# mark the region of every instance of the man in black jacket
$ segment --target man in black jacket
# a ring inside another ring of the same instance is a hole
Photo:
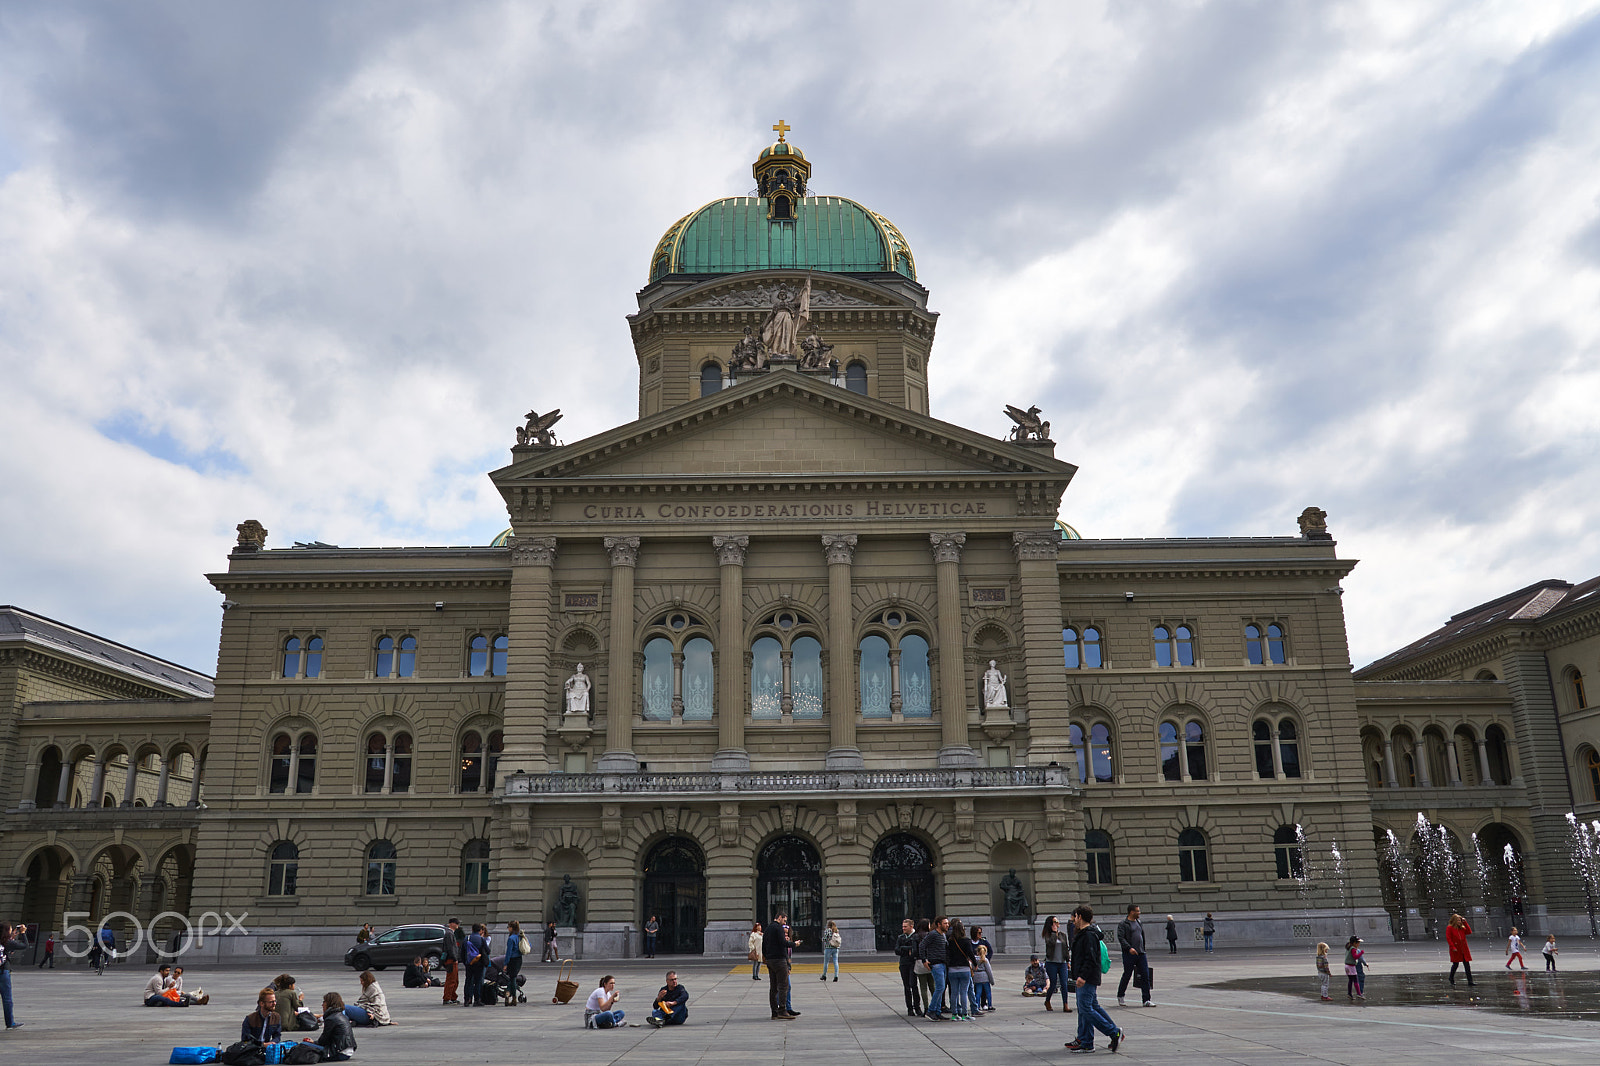
[[[460,965],[464,959],[463,943],[465,935],[458,918],[450,918],[446,929],[441,948],[441,965],[445,968],[447,975],[443,989],[442,1004],[447,1005],[458,1002],[459,974]]]
[[[772,1020],[788,1020],[798,1016],[799,1012],[790,1011],[785,1006],[789,992],[790,970],[789,951],[794,945],[788,936],[787,914],[778,912],[763,932],[762,951],[769,977],[769,997]]]
[[[1124,997],[1131,977],[1141,992],[1143,1006],[1149,1007],[1154,1006],[1151,997],[1152,976],[1147,957],[1144,933],[1140,919],[1141,910],[1138,905],[1130,905],[1125,919],[1118,924],[1116,931],[1117,942],[1121,950],[1123,969],[1117,992],[1118,1007],[1126,1006]]]
[[[944,1021],[944,1003],[947,974],[947,962],[948,942],[946,934],[949,928],[948,919],[943,916],[935,917],[931,930],[922,938],[919,947],[920,957],[928,963],[933,977],[933,991],[924,1017],[937,1021]]]
[[[677,982],[675,971],[669,971],[665,976],[665,985],[656,993],[652,1014],[645,1020],[655,1028],[685,1024],[687,1017],[688,994],[686,988]]]
[[[900,974],[903,983],[908,1017],[921,1016],[923,1012],[915,971],[916,953],[918,942],[913,921],[909,917],[902,922],[902,931],[895,944],[895,953],[898,959]]]
[[[1102,976],[1101,961],[1102,932],[1093,922],[1093,910],[1084,904],[1072,913],[1072,925],[1077,934],[1072,941],[1070,952],[1072,980],[1076,990],[1079,1015],[1077,1039],[1067,1044],[1068,1049],[1076,1053],[1093,1053],[1094,1030],[1098,1029],[1109,1037],[1111,1052],[1117,1052],[1124,1035],[1099,1005],[1097,995]]]

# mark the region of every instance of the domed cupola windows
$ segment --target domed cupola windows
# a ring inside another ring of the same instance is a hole
[[[767,202],[767,220],[781,222],[797,220],[797,205],[805,195],[811,169],[802,152],[786,142],[786,134],[791,127],[781,120],[772,127],[779,135],[778,141],[762,151],[752,168],[757,184],[757,195]]]

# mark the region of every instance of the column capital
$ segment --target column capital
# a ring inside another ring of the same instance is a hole
[[[718,556],[720,566],[744,566],[749,540],[748,535],[713,535],[712,540],[713,546]]]
[[[966,534],[961,531],[951,533],[929,533],[935,563],[959,563],[962,549],[966,539]]]
[[[857,534],[822,534],[821,541],[828,565],[851,565],[858,538]]]
[[[1018,561],[1053,560],[1057,559],[1060,536],[1056,530],[1018,531],[1013,533],[1013,547]]]
[[[534,537],[522,538],[513,536],[508,539],[508,546],[511,551],[512,566],[553,566],[556,553],[556,537]]]
[[[610,556],[612,567],[623,566],[631,567],[636,565],[640,541],[638,536],[630,537],[604,537],[604,546]]]

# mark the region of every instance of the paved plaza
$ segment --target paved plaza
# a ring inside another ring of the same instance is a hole
[[[461,1008],[440,1006],[438,990],[405,990],[395,969],[380,973],[397,1026],[359,1031],[359,1061],[428,1064],[558,1063],[564,1065],[788,1062],[810,1066],[958,1063],[979,1066],[1063,1061],[1076,1016],[1044,1012],[1041,1001],[1018,996],[1020,964],[1005,959],[998,1011],[975,1023],[933,1023],[905,1018],[898,975],[885,958],[847,959],[840,981],[819,982],[817,964],[799,966],[793,1004],[804,1016],[788,1022],[770,1021],[766,986],[735,960],[665,959],[577,965],[582,990],[569,1005],[552,1005],[555,966],[531,966],[526,1007]],[[1335,1063],[1593,1063],[1600,1043],[1600,953],[1585,940],[1563,944],[1563,974],[1553,979],[1531,970],[1524,982],[1509,976],[1483,946],[1476,998],[1443,987],[1443,945],[1373,945],[1368,1005],[1349,1005],[1337,974],[1332,1005],[1317,1001],[1309,951],[1218,952],[1155,956],[1157,1009],[1115,1008],[1114,984],[1103,996],[1129,1036],[1117,1062],[1265,1064],[1305,1059]],[[100,977],[80,969],[18,970],[15,984],[22,1030],[0,1034],[0,1059],[8,1063],[164,1063],[174,1045],[230,1043],[260,987],[280,968],[238,968],[187,974],[213,995],[210,1007],[159,1011],[138,1006],[146,969],[127,963]],[[630,1020],[643,1021],[645,1006],[670,965],[691,991],[690,1021],[682,1029],[583,1030],[582,1002],[601,972],[615,973]],[[289,966],[309,1000],[334,989],[353,1002],[358,987],[353,973],[336,965]],[[1102,1039],[1096,1055],[1110,1054]]]

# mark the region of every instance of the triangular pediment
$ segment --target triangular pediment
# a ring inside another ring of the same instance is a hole
[[[847,480],[897,478],[956,480],[1011,478],[1068,482],[1077,468],[1038,449],[1007,443],[785,369],[582,441],[528,456],[493,474],[496,482],[554,479],[645,479],[798,477]]]

